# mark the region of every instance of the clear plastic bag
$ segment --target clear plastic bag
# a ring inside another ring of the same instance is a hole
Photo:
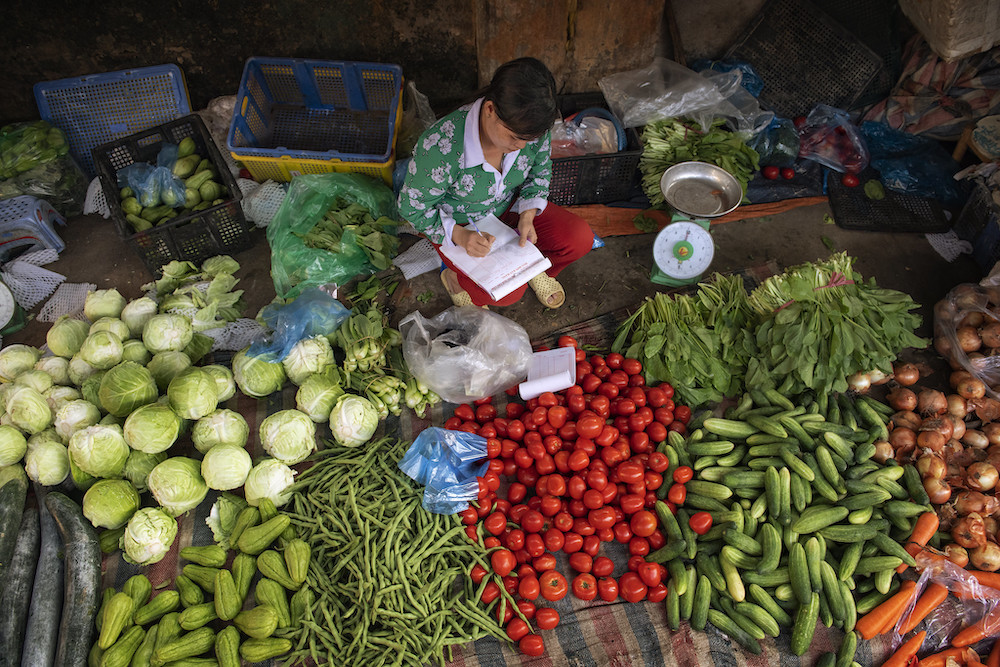
[[[756,135],[749,145],[759,153],[759,165],[766,166],[791,167],[798,157],[800,146],[799,135],[792,121],[784,118],[774,117],[767,127]]]
[[[425,488],[422,506],[429,512],[441,514],[454,514],[466,508],[469,502],[478,496],[479,486],[478,478],[484,475],[488,467],[486,439],[476,434],[433,427],[429,427],[420,432],[398,464],[399,469]]]
[[[723,72],[707,71],[701,74],[672,61],[659,57],[649,66],[610,75],[599,80],[599,86],[612,112],[621,119],[624,127],[638,127],[660,119],[684,116],[695,120],[706,132],[714,118],[727,118],[734,130],[750,136],[768,125],[773,114],[761,110],[755,98],[741,86],[742,74],[739,69]]]
[[[427,320],[418,310],[408,315],[400,322],[399,329],[402,335],[404,358],[412,374],[445,400],[456,404],[486,398],[515,385],[525,379],[531,362],[532,348],[526,331],[516,322],[485,309],[467,306],[450,308]]]
[[[866,143],[859,129],[852,121],[847,112],[827,105],[819,104],[812,109],[799,129],[800,145],[799,156],[817,162],[838,172],[858,173],[868,166],[869,154]]]
[[[260,317],[271,330],[270,334],[252,343],[248,351],[248,355],[254,357],[262,356],[265,361],[276,362],[285,359],[294,345],[303,339],[333,334],[350,315],[350,311],[326,291],[317,286],[303,291],[296,299],[284,304],[274,304],[266,306],[261,310]]]
[[[986,395],[993,399],[1000,399],[1000,347],[996,335],[1000,330],[1000,272],[995,271],[977,284],[965,283],[954,286],[934,308],[934,348],[956,369],[963,368],[986,385]]]
[[[0,129],[0,200],[23,195],[27,195],[46,200],[65,217],[75,217],[82,213],[87,194],[88,180],[69,152],[64,132],[44,121],[9,124]]]
[[[603,118],[587,116],[577,122],[557,120],[552,129],[551,142],[551,158],[556,158],[596,154],[614,153],[619,150],[618,134],[613,121]]]

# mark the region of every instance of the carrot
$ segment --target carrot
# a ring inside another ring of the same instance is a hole
[[[974,624],[968,626],[959,632],[951,641],[952,645],[958,647],[968,646],[976,643],[985,638],[995,636],[1000,633],[1000,606],[996,606]]]
[[[967,573],[978,581],[980,585],[1000,590],[1000,572],[990,572],[975,570],[967,570]]]
[[[886,622],[897,617],[909,602],[915,589],[916,581],[908,580],[901,585],[899,590],[891,597],[871,610],[857,621],[855,628],[864,639],[869,640],[881,633]]]
[[[919,660],[919,667],[946,667],[949,658],[953,658],[961,664],[967,663],[971,659],[978,659],[978,655],[970,649],[964,648],[953,647],[925,657]]]
[[[938,530],[939,524],[939,519],[936,512],[925,512],[917,518],[910,536],[904,548],[910,555],[915,557],[922,549]],[[896,573],[901,573],[907,569],[908,565],[904,563],[896,568]]]
[[[907,667],[910,663],[911,659],[920,648],[926,636],[926,631],[921,631],[905,642],[883,663],[882,667]]]
[[[991,651],[985,663],[987,667],[1000,667],[1000,639],[997,639],[994,643]]]
[[[925,589],[915,604],[909,615],[899,629],[899,634],[904,635],[908,633],[916,627],[930,612],[941,604],[947,597],[949,592],[946,587],[932,582]]]

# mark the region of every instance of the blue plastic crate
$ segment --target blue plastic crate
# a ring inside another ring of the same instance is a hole
[[[161,65],[36,83],[34,87],[34,94],[41,118],[62,129],[66,135],[72,155],[91,178],[96,174],[91,152],[94,147],[165,123],[190,113],[190,102],[183,74],[177,65]]]
[[[257,178],[286,181],[298,173],[324,173],[334,171],[362,171],[388,180],[391,176],[395,139],[401,116],[402,69],[397,65],[377,63],[252,57],[246,63],[237,97],[233,119],[227,141],[228,150]]]

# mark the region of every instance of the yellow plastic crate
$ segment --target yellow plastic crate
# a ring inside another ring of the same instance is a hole
[[[242,163],[256,180],[290,181],[295,175],[337,172],[361,172],[391,183],[395,155],[395,142],[402,116],[402,73],[398,65],[338,61],[319,61],[279,58],[250,58],[246,63],[227,144],[233,158]]]

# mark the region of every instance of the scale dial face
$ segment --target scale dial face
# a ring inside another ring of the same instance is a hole
[[[12,293],[7,285],[0,281],[0,329],[5,328],[11,321],[14,317],[15,313],[15,301]]]
[[[661,230],[654,241],[653,250],[654,261],[659,269],[669,277],[682,280],[694,278],[705,272],[709,266],[714,256],[714,244],[709,232],[696,223],[680,221],[669,224]]]

